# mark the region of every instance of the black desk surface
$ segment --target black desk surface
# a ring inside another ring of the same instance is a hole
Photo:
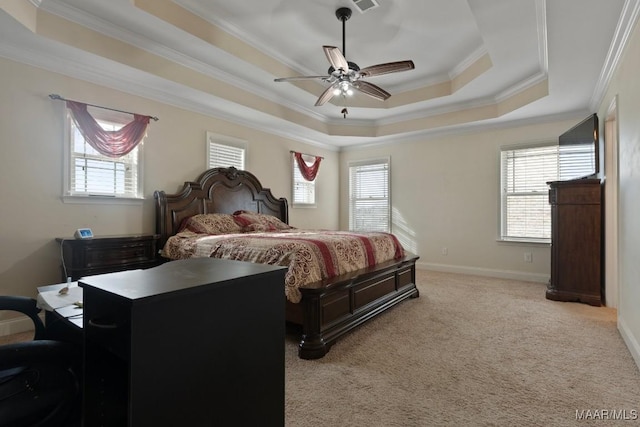
[[[79,280],[79,286],[84,288],[88,286],[111,293],[130,300],[138,300],[150,297],[189,289],[204,285],[225,286],[226,282],[243,277],[249,277],[259,275],[267,272],[286,269],[286,267],[267,265],[246,262],[208,258],[193,258],[168,262],[156,267],[140,270],[132,270],[85,277]]]

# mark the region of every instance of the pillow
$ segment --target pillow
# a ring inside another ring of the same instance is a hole
[[[241,233],[243,229],[237,223],[232,215],[228,214],[213,213],[211,214],[199,214],[188,218],[180,231],[187,230],[201,234],[209,234],[213,235]]]
[[[233,216],[237,224],[241,227],[243,232],[258,231],[274,231],[291,229],[293,228],[276,217],[275,216],[242,210],[234,212]]]
[[[268,232],[279,231],[272,226],[273,225],[268,225],[257,223],[252,223],[242,228],[242,232],[244,233],[257,232]]]

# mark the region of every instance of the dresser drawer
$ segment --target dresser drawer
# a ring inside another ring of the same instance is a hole
[[[124,270],[149,268],[161,264],[158,254],[158,235],[126,235],[124,236],[99,236],[85,240],[60,238],[56,239],[62,247],[62,261],[61,266],[63,282],[70,276],[74,281],[84,276],[115,272]]]
[[[601,204],[601,194],[602,194],[600,182],[596,180],[573,180],[575,181],[558,182],[550,186],[549,193],[549,203],[553,205],[580,204]]]
[[[155,257],[155,245],[148,241],[142,241],[140,242],[124,243],[120,245],[113,245],[94,247],[90,246],[86,248],[85,257],[85,266],[88,268],[108,266],[115,266],[135,262],[152,261]]]

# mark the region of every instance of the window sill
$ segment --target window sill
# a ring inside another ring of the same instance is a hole
[[[293,205],[292,203],[292,208],[315,208],[318,206],[315,204],[308,204],[294,203]]]
[[[62,197],[63,203],[76,204],[100,204],[123,205],[142,205],[145,199],[141,198],[127,198],[121,197],[99,196],[73,196],[67,195]]]
[[[510,244],[524,244],[536,246],[551,246],[551,239],[533,238],[506,238],[502,237],[497,239],[497,243]]]

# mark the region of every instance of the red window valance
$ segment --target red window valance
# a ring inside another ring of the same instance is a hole
[[[87,142],[102,155],[114,158],[121,157],[127,154],[137,146],[142,140],[146,134],[147,127],[151,117],[137,114],[133,114],[134,119],[120,129],[115,131],[110,131],[104,130],[87,110],[87,104],[68,100],[66,102],[67,108],[71,111],[74,122]]]
[[[298,152],[293,153],[300,171],[305,180],[312,181],[316,178],[322,158],[323,157],[318,156],[314,156],[315,158],[314,163],[309,166],[303,158],[303,154]]]

